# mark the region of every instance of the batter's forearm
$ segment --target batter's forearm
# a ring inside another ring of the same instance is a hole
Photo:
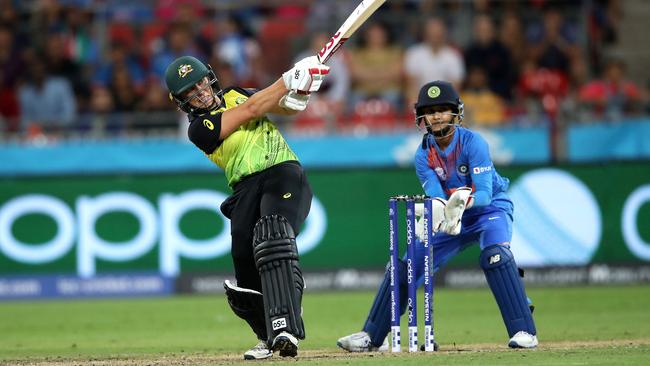
[[[280,78],[270,86],[251,96],[242,106],[245,106],[250,112],[253,118],[261,117],[267,113],[275,112],[279,111],[278,103],[287,91],[283,80]]]
[[[224,112],[221,121],[221,126],[220,139],[224,139],[228,136],[240,126],[249,121],[261,117],[270,112],[277,106],[279,101],[287,91],[282,79],[279,79],[270,86],[254,94],[243,103],[234,108],[229,109]]]

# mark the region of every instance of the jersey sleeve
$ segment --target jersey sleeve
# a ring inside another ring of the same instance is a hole
[[[244,88],[238,87],[232,86],[234,87],[228,87],[223,90],[224,94],[232,90],[233,90],[239,93],[248,97],[249,97],[258,92],[259,90],[260,89],[252,88]]]
[[[213,153],[221,144],[223,140],[220,140],[221,123],[222,113],[214,113],[195,116],[193,118],[188,129],[188,136],[191,142],[208,155]]]
[[[490,157],[488,143],[479,135],[474,133],[467,147],[469,156],[469,167],[472,180],[474,187],[474,206],[485,206],[491,203],[493,187],[492,188],[494,167]]]
[[[443,190],[439,180],[433,169],[430,168],[427,159],[427,153],[419,146],[415,156],[415,166],[416,174],[426,195],[433,197],[447,198]]]

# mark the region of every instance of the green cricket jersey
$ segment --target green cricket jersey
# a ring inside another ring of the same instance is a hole
[[[189,139],[206,154],[209,159],[224,170],[228,183],[232,187],[244,177],[285,161],[297,160],[297,156],[289,147],[277,128],[269,118],[265,116],[248,121],[239,127],[223,140],[219,140],[222,113],[227,110],[233,108],[247,100],[255,92],[250,90],[235,87],[225,88],[223,96],[224,102],[221,108],[204,115],[190,115],[190,125],[188,129]]]

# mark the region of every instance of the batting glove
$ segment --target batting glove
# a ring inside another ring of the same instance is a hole
[[[472,189],[468,187],[460,187],[450,196],[445,207],[445,219],[441,225],[440,230],[450,235],[458,235],[461,230],[461,221],[464,211],[471,206],[473,202],[471,194]]]
[[[309,94],[302,94],[292,91],[290,91],[282,97],[279,102],[279,105],[284,108],[293,110],[298,111],[302,111],[306,109],[310,96]]]
[[[296,92],[300,94],[309,94],[307,93],[318,91],[325,77],[329,72],[329,66],[321,64],[315,56],[311,56],[303,59],[296,63],[293,68],[283,74],[283,80],[286,88],[290,91]]]

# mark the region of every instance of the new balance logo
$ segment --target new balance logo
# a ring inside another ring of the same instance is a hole
[[[489,260],[489,264],[494,264],[499,262],[501,258],[500,259],[500,254],[496,254],[496,255],[490,257]]]
[[[288,327],[287,326],[286,322],[286,318],[279,318],[281,319],[277,319],[272,322],[272,329],[275,330],[276,330]]]

